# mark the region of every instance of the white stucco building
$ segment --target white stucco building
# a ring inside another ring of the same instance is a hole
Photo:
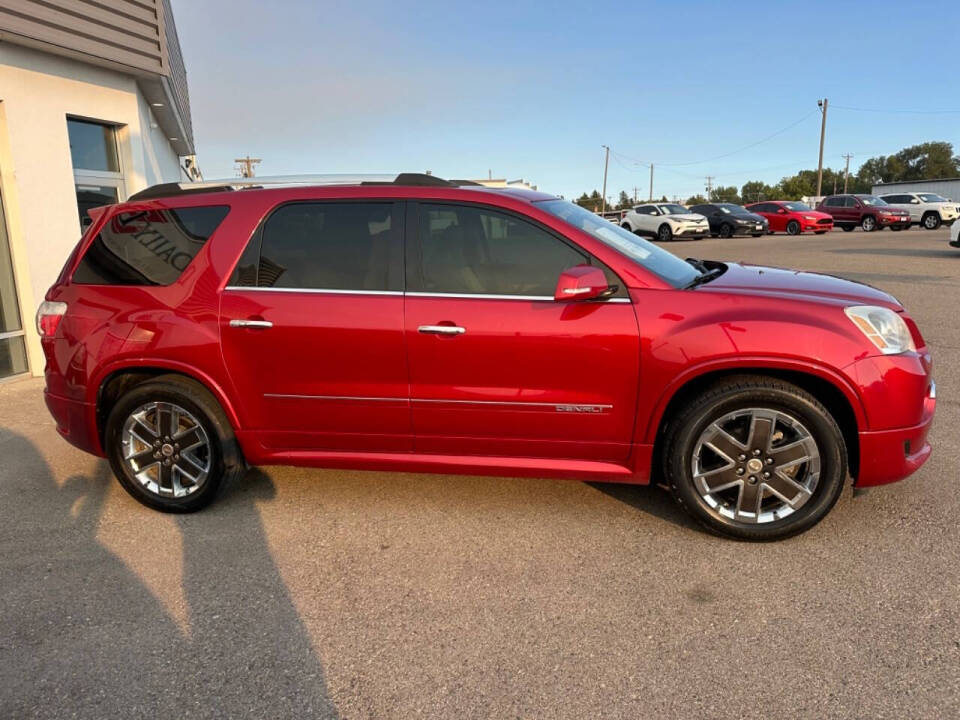
[[[109,9],[80,0],[61,0],[56,7],[32,0],[0,0],[0,293],[0,379],[25,372],[43,373],[43,358],[33,320],[34,313],[81,234],[87,208],[119,201],[151,184],[188,179],[195,166],[186,79],[168,0],[114,0]]]

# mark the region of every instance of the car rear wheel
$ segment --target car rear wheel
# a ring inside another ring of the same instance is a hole
[[[670,226],[666,222],[659,227],[657,235],[657,239],[662,242],[666,242],[670,241],[673,237],[673,232]]]
[[[842,225],[840,226],[844,232],[852,232],[855,228],[855,226],[851,225]]]
[[[923,216],[922,223],[925,229],[934,230],[940,226],[942,221],[938,213],[930,212]]]
[[[875,218],[871,215],[867,215],[862,218],[861,222],[861,226],[863,230],[867,232],[871,232],[877,229],[877,223]]]
[[[795,220],[792,220],[787,223],[786,230],[787,234],[792,235],[798,235],[801,231],[801,227],[799,222]]]
[[[758,541],[781,539],[808,530],[826,515],[840,496],[847,474],[846,450],[843,435],[833,417],[811,394],[789,383],[760,375],[729,378],[698,394],[668,425],[665,438],[664,471],[675,499],[685,510],[708,529],[733,538]]]
[[[105,432],[105,447],[112,469],[125,490],[144,505],[165,512],[193,512],[209,505],[228,482],[244,472],[245,466],[232,429],[218,403],[202,385],[180,376],[166,375],[136,386],[120,398],[109,414]]]
[[[728,238],[732,237],[733,233],[733,228],[729,223],[725,223],[720,226],[719,233],[720,238]]]

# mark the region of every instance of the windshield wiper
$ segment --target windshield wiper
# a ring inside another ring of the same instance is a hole
[[[709,271],[709,269],[705,262],[699,259],[695,258],[686,258],[685,261],[696,269],[700,272],[705,273]]]
[[[690,289],[711,281],[723,273],[725,269],[724,267],[715,267],[708,270],[695,278],[682,288],[684,289]]]

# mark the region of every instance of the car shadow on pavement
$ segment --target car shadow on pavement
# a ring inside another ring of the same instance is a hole
[[[170,563],[182,563],[189,630],[183,629],[140,577],[97,539],[111,484],[116,482],[106,461],[97,461],[89,476],[74,475],[59,485],[39,448],[23,436],[7,430],[0,432],[0,673],[0,717],[257,717],[335,718],[338,714],[328,694],[323,669],[274,560],[256,504],[275,495],[271,480],[255,470],[225,496],[214,514],[175,517],[183,543],[166,546],[154,529],[162,525],[145,516],[123,519],[125,532],[134,535],[137,554],[171,553]]]
[[[668,491],[661,487],[654,485],[641,485],[618,483],[589,482],[589,485],[610,497],[641,511],[684,528],[706,533],[707,532],[679,507]]]

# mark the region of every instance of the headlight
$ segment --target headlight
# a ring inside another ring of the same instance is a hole
[[[915,344],[905,321],[895,312],[884,307],[872,306],[853,306],[845,308],[845,313],[864,335],[884,354],[896,354],[916,350]]]
[[[812,221],[817,219],[816,218],[815,216],[807,215],[803,215],[804,219]]]

